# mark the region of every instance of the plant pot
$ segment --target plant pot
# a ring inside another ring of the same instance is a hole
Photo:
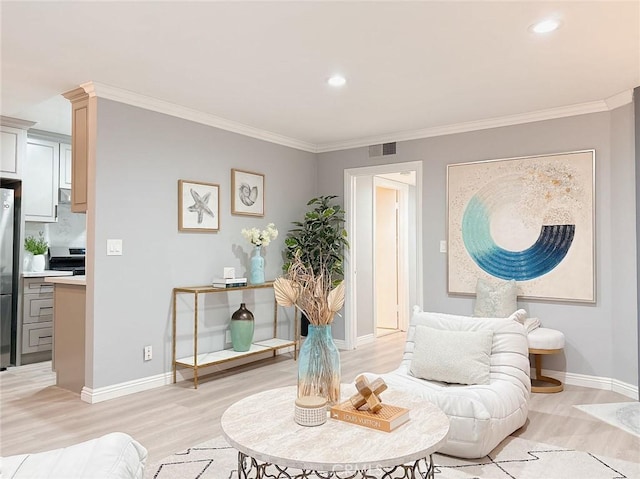
[[[242,303],[239,309],[233,313],[231,320],[230,327],[231,338],[233,350],[237,352],[245,352],[249,350],[252,344],[255,324],[254,317],[251,311],[246,308],[245,303]]]
[[[44,254],[40,254],[38,255],[33,255],[31,262],[31,267],[33,272],[43,272],[45,269],[45,256]]]

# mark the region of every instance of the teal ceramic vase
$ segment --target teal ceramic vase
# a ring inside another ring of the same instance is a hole
[[[265,282],[264,269],[264,259],[261,255],[261,246],[256,246],[254,249],[254,254],[250,261],[250,280],[251,284],[262,284]]]
[[[231,319],[230,328],[231,338],[233,350],[237,352],[244,352],[249,351],[253,340],[255,322],[252,312],[246,309],[245,303],[241,303],[240,308],[234,312]]]
[[[329,405],[336,405],[340,399],[340,382],[341,378],[340,367],[340,355],[332,337],[330,324],[317,326],[310,324],[308,328],[308,334],[299,352],[298,363],[298,397],[309,396],[319,396],[327,399]]]

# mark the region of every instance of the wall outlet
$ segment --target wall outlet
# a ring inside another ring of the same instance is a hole
[[[148,361],[152,359],[152,346],[150,345],[144,347],[144,361]]]

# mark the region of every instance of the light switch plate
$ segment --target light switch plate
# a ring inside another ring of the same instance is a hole
[[[123,241],[120,239],[108,239],[107,242],[107,255],[122,255]]]
[[[447,251],[447,241],[445,240],[441,240],[440,243],[440,253],[446,253]]]

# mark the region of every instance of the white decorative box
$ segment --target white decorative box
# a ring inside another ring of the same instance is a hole
[[[316,426],[324,424],[327,419],[327,401],[325,398],[317,396],[303,396],[295,400],[295,413],[294,418],[295,422],[303,426]]]

